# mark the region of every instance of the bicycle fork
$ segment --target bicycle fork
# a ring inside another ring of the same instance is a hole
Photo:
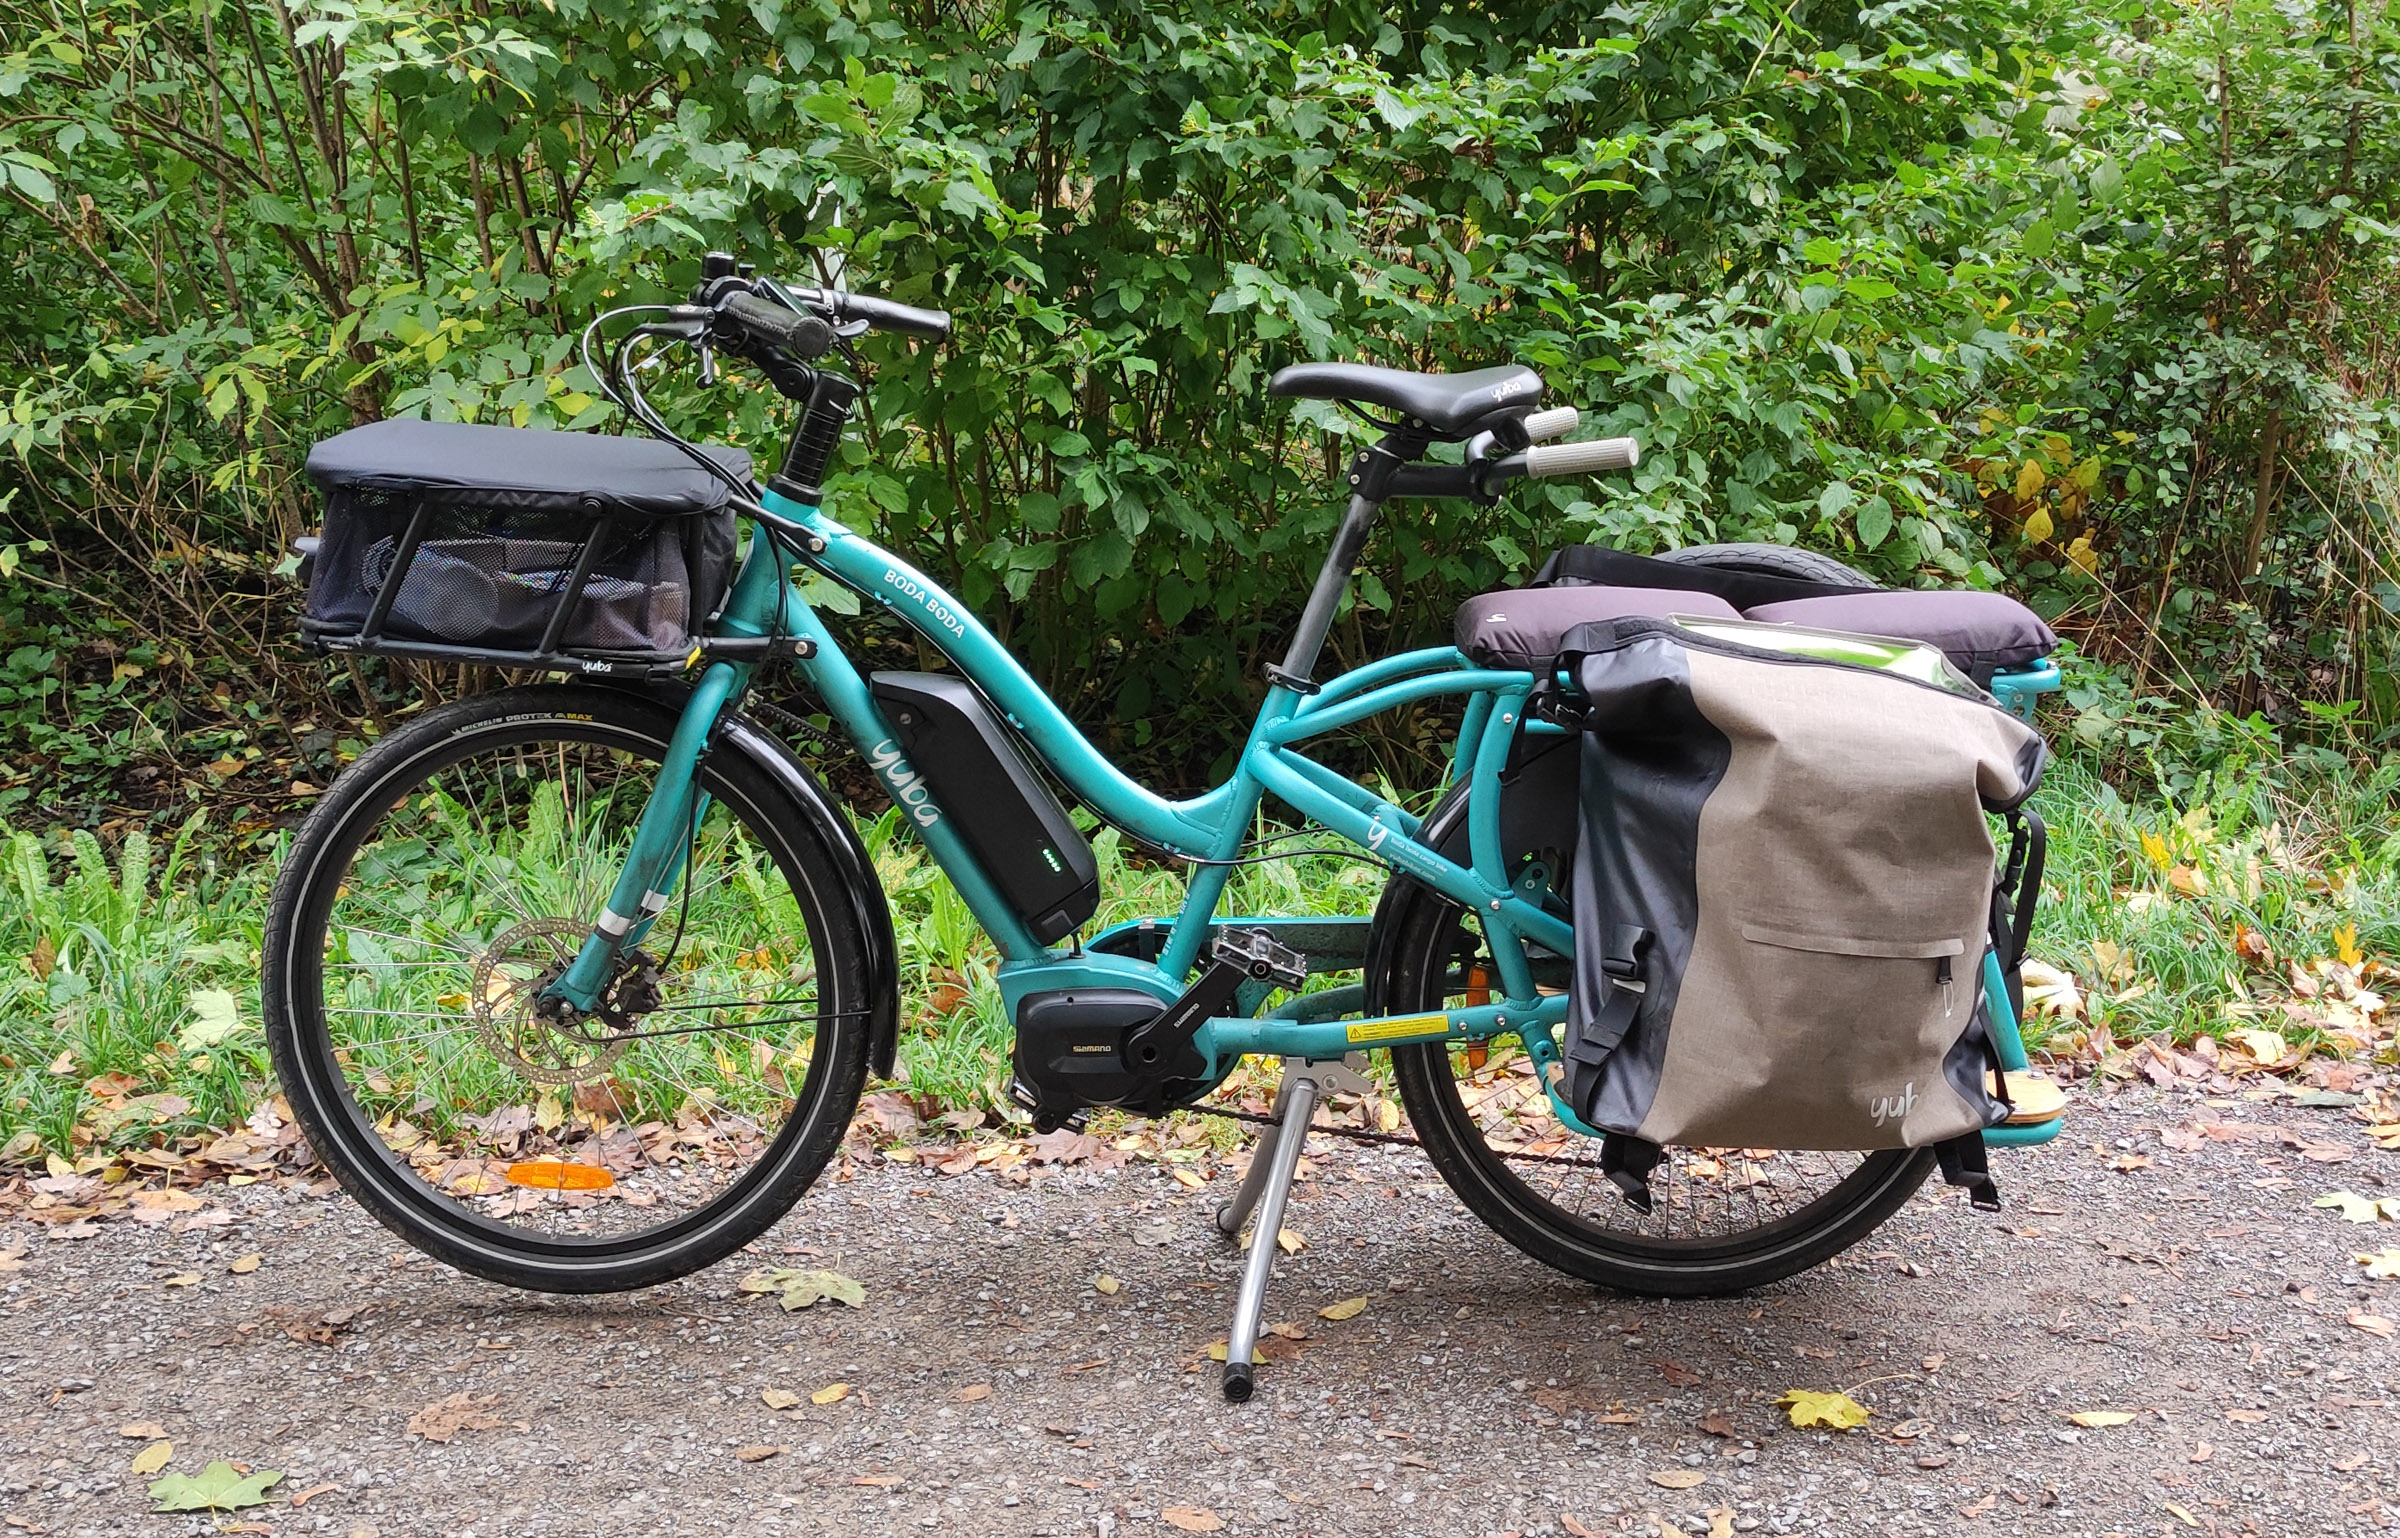
[[[748,670],[743,664],[717,662],[704,671],[678,721],[614,887],[574,960],[543,992],[582,1011],[592,1011],[613,982],[620,957],[639,944],[674,898],[710,797],[697,785],[697,772],[720,714],[745,682]]]

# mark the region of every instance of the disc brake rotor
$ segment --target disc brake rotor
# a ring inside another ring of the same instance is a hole
[[[495,1056],[528,1082],[559,1087],[599,1079],[625,1054],[634,1039],[625,1032],[641,1009],[656,1006],[655,986],[646,987],[647,999],[633,1005],[633,1014],[607,1000],[591,1014],[545,996],[542,991],[564,970],[567,963],[589,933],[588,924],[565,918],[538,918],[515,926],[498,937],[477,959],[471,973],[470,1010],[482,1039]],[[653,969],[638,965],[629,976],[640,977]]]

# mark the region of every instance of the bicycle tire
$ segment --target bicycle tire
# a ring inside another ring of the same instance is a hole
[[[657,762],[674,728],[676,710],[645,695],[582,685],[538,685],[481,695],[429,710],[375,745],[334,781],[298,831],[273,892],[263,950],[262,1003],[270,1053],[286,1098],[315,1152],[360,1205],[413,1246],[472,1275],[522,1289],[562,1293],[604,1293],[651,1286],[708,1266],[752,1242],[786,1213],[834,1157],[864,1088],[869,1056],[868,991],[873,985],[866,946],[841,898],[842,866],[774,778],[740,753],[713,753],[701,766],[701,785],[760,847],[788,887],[805,926],[817,1009],[805,1078],[796,1091],[779,1078],[792,1112],[755,1163],[691,1213],[638,1233],[594,1238],[527,1231],[486,1217],[432,1185],[392,1151],[349,1083],[328,1023],[325,976],[329,917],[353,862],[383,820],[429,778],[483,750],[528,745],[585,744]]]
[[[1536,1260],[1579,1279],[1637,1295],[1676,1297],[1720,1296],[1745,1291],[1806,1271],[1859,1242],[1897,1212],[1922,1185],[1938,1162],[1930,1149],[1883,1150],[1860,1155],[1856,1165],[1803,1205],[1751,1229],[1683,1239],[1640,1233],[1640,1219],[1598,1175],[1598,1140],[1581,1137],[1559,1154],[1513,1163],[1481,1126],[1462,1095],[1454,1045],[1423,1042],[1391,1049],[1395,1078],[1413,1129],[1446,1184],[1464,1205],[1499,1236]],[[1465,930],[1463,908],[1404,876],[1395,879],[1378,914],[1370,964],[1370,1013],[1430,1013],[1459,991],[1455,961]],[[1522,1170],[1542,1179],[1579,1175],[1602,1213],[1624,1217],[1635,1226],[1617,1228],[1566,1207],[1534,1187]],[[1464,797],[1456,792],[1427,819],[1419,838],[1438,847],[1464,815]],[[1699,1151],[1670,1149],[1656,1176],[1661,1182],[1688,1181]],[[1676,1200],[1673,1189],[1657,1194],[1662,1211]],[[1541,1093],[1536,1083],[1525,1095],[1529,1106]]]
[[[1685,547],[1662,553],[1656,558],[1669,563],[1730,570],[1852,587],[1881,588],[1883,583],[1832,557],[1816,551],[1768,543],[1729,543]]]

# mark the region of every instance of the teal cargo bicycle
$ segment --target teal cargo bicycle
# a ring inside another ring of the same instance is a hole
[[[1347,511],[1227,782],[1190,800],[1156,796],[1107,761],[956,597],[830,515],[820,490],[861,388],[829,362],[869,329],[938,341],[949,316],[847,291],[789,288],[712,252],[689,303],[602,316],[637,322],[591,364],[646,439],[392,421],[319,444],[309,469],[329,497],[325,532],[305,550],[306,637],[328,655],[367,653],[571,675],[432,706],[387,733],[334,781],[298,831],[275,890],[265,949],[264,1007],[280,1082],[312,1145],[360,1203],[417,1247],[481,1278],[560,1293],[637,1289],[711,1265],[762,1235],[836,1154],[869,1075],[892,1072],[900,1017],[898,949],[875,865],[832,795],[767,727],[752,685],[762,669],[792,668],[991,938],[1014,1040],[1012,1093],[1037,1129],[1071,1124],[1098,1106],[1153,1116],[1206,1098],[1247,1055],[1282,1061],[1275,1115],[1219,1228],[1276,1235],[1307,1127],[1325,1097],[1362,1091],[1363,1052],[1386,1051],[1414,1133],[1464,1204],[1527,1254],[1588,1281],[1651,1295],[1721,1294],[1791,1275],[1857,1242],[1927,1179],[1930,1150],[1668,1149],[1641,1201],[1603,1173],[1599,1139],[1557,1092],[1573,962],[1574,730],[1545,708],[1577,586],[1553,585],[1521,620],[1320,680],[1319,655],[1369,531],[1392,501],[1496,497],[1509,480],[1631,467],[1632,440],[1560,443],[1577,413],[1540,407],[1540,376],[1516,365],[1443,376],[1337,363],[1284,369],[1271,394],[1342,401],[1382,429],[1346,470]],[[1395,873],[1370,919],[1221,914],[1231,872],[1249,860],[1267,797]],[[752,366],[801,409],[785,458],[761,486],[740,452],[676,439],[642,395],[639,371],[675,347]],[[1405,809],[1328,769],[1303,748],[1381,711],[1449,698],[1463,706],[1447,785]],[[1085,932],[1100,900],[1095,858],[1048,782],[1191,875],[1181,910]],[[838,582],[902,620],[950,664],[944,672],[861,672],[801,582]],[[1838,562],[1780,547],[1710,546],[1672,554],[1658,613],[1699,577],[1873,588]],[[2000,913],[1981,978],[2001,1062],[2023,1069],[2012,993],[2022,928]],[[1274,1243],[1252,1244],[1235,1309],[1225,1391],[1246,1398]],[[1994,696],[2023,712],[2057,673],[2027,646],[1979,664]],[[2037,1142],[2058,1130],[2056,1110],[1987,1132],[1991,1143]],[[2007,886],[2038,889],[2038,840],[2013,844]]]

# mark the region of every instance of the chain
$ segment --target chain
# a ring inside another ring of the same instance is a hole
[[[835,733],[819,727],[790,711],[762,697],[754,697],[752,703],[758,712],[770,718],[790,733],[799,736],[825,751],[840,753],[849,750],[849,744]]]
[[[1360,1142],[1422,1148],[1422,1140],[1413,1136],[1313,1123],[1308,1130],[1312,1134],[1327,1134]],[[1587,1169],[1593,1167],[1591,1158],[1563,1157],[1558,1155],[1494,1149],[1496,1155],[1507,1162],[1560,1165]],[[1267,1127],[1280,1127],[1280,1121],[1273,1116],[1193,1103],[1181,1108],[1200,1114]]]

